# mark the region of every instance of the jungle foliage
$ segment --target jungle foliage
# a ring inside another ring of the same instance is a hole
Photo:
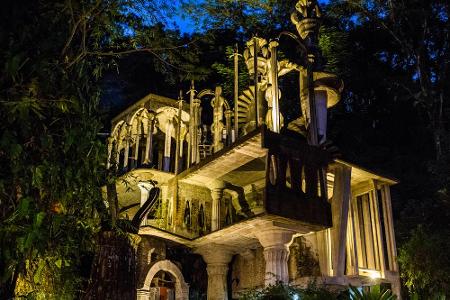
[[[128,1],[124,0],[98,1],[2,1],[0,35],[0,54],[2,69],[0,76],[0,178],[0,299],[9,299],[16,296],[36,298],[47,297],[58,299],[80,298],[84,293],[96,244],[96,236],[104,230],[114,230],[115,213],[106,209],[102,197],[101,187],[115,179],[115,174],[108,173],[105,168],[106,150],[101,135],[105,112],[99,109],[106,72],[117,68],[119,58],[142,52],[159,60],[153,64],[157,72],[166,72],[160,69],[177,56],[180,39],[163,30],[163,25],[154,23],[155,19],[162,22],[161,12],[170,12],[170,7],[158,1]]]
[[[274,284],[259,290],[251,290],[241,295],[240,299],[245,300],[263,300],[267,299],[280,300],[393,300],[397,299],[397,296],[393,295],[391,290],[384,288],[379,285],[363,288],[363,289],[350,286],[347,289],[343,288],[339,290],[332,291],[319,287],[312,281],[306,288],[299,288],[281,283]]]
[[[99,232],[112,229],[115,216],[103,204],[101,186],[114,181],[116,176],[105,169],[106,150],[100,133],[109,130],[107,123],[109,117],[149,92],[176,97],[180,88],[187,92],[191,79],[195,79],[196,89],[212,88],[217,84],[224,85],[224,95],[231,99],[231,85],[225,85],[232,77],[231,51],[236,44],[242,52],[246,40],[256,34],[265,38],[277,37],[281,31],[295,31],[288,18],[296,1],[258,0],[234,1],[223,0],[183,1],[186,14],[198,20],[198,30],[190,35],[166,26],[175,8],[167,1],[145,0],[68,0],[44,1],[6,0],[0,11],[0,118],[0,281],[0,298],[11,298],[14,292],[33,297],[52,293],[55,297],[76,298],[84,293]],[[388,173],[399,179],[401,184],[393,188],[393,208],[401,268],[405,289],[423,298],[448,293],[450,265],[448,255],[450,248],[450,148],[449,21],[450,7],[446,1],[357,0],[339,1],[333,0],[322,6],[324,17],[320,41],[326,69],[343,77],[346,86],[341,104],[330,112],[330,137],[340,149],[345,159]],[[282,108],[295,118],[300,112],[295,90],[283,92]],[[299,55],[294,44],[285,40],[279,54],[295,61]],[[241,63],[241,90],[249,83]],[[286,77],[281,84],[297,86],[297,78]]]

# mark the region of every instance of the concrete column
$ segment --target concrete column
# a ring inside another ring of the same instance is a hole
[[[289,245],[291,243],[294,232],[286,229],[278,228],[274,228],[255,232],[255,234],[264,249],[264,256],[266,264],[265,271],[265,286],[275,284],[280,281],[284,283],[288,283],[289,279],[288,269]]]
[[[334,179],[333,196],[331,202],[333,226],[331,230],[332,271],[334,276],[344,276],[345,270],[345,251],[347,239],[347,230],[349,210],[350,200],[351,195],[350,194],[351,168],[343,165],[336,166]]]
[[[204,247],[195,250],[197,253],[201,254],[204,260],[207,264],[208,281],[207,296],[207,300],[228,300],[227,280],[228,266],[231,260],[233,253],[223,245],[215,244],[211,244]]]
[[[191,83],[191,87],[188,93],[190,98],[189,105],[189,122],[188,127],[189,137],[187,141],[188,143],[187,164],[187,168],[189,168],[191,164],[193,139],[192,132],[194,132],[194,123],[193,119],[194,111],[194,104],[195,92],[194,80],[192,80]]]
[[[225,112],[226,128],[226,135],[227,133],[226,140],[226,144],[227,146],[231,144],[232,142],[232,123],[231,118],[233,114],[234,113],[230,110],[226,110]]]
[[[140,117],[138,117],[137,120],[136,136],[135,141],[135,145],[133,157],[134,159],[134,165],[131,167],[137,168],[138,164],[138,160],[140,144],[141,127],[141,123],[142,121]]]
[[[125,138],[125,142],[124,159],[124,163],[123,168],[125,168],[125,170],[128,166],[129,154],[130,142],[131,136],[128,134]]]
[[[376,255],[377,264],[381,272],[381,276],[384,278],[386,273],[385,256],[386,254],[384,250],[383,243],[385,239],[383,234],[380,214],[382,214],[382,211],[379,206],[379,202],[377,190],[377,185],[376,181],[372,181],[373,189],[369,194],[371,203],[371,215],[373,219],[373,224],[374,240],[375,238],[374,245],[374,250]]]
[[[271,83],[271,99],[268,100],[271,101],[272,124],[267,124],[271,127],[272,131],[279,133],[280,131],[280,119],[279,98],[278,75],[278,66],[277,49],[278,45],[279,45],[277,41],[271,41],[269,44],[269,48],[271,53],[270,66],[270,72],[269,76]]]
[[[221,220],[220,215],[220,204],[223,194],[223,190],[220,188],[215,188],[211,190],[212,204],[212,208],[211,227],[211,231],[215,231],[219,229],[220,229]]]
[[[211,231],[215,231],[220,229],[221,225],[220,203],[223,195],[224,183],[220,181],[214,181],[207,185],[210,188],[212,200],[211,225]]]
[[[171,138],[173,125],[172,127],[172,120],[168,121],[166,125],[165,142],[164,154],[163,169],[165,171],[170,171],[170,164],[171,144]]]
[[[392,271],[398,272],[397,254],[397,250],[395,241],[395,237],[393,219],[392,207],[391,203],[390,188],[388,185],[382,185],[382,200],[383,206],[382,204],[386,233],[386,239],[388,247],[388,253],[387,253],[389,261],[389,269]]]
[[[144,164],[148,164],[153,163],[153,151],[152,147],[153,141],[153,134],[155,121],[155,117],[154,115],[150,115],[149,120],[148,133],[146,139],[146,145],[144,159]]]
[[[198,146],[199,142],[198,131],[198,126],[199,128],[201,118],[200,113],[200,109],[201,101],[198,99],[194,99],[193,106],[193,114],[191,122],[193,122],[192,131],[190,131],[190,135],[192,135],[191,156],[191,164],[195,164],[200,162],[199,148]]]

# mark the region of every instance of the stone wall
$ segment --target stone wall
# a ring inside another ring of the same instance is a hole
[[[193,238],[206,233],[210,231],[211,225],[211,197],[210,190],[204,187],[201,187],[184,183],[179,183],[178,193],[177,219],[178,221],[177,232],[185,236]],[[204,220],[205,224],[202,228],[199,224],[199,212],[201,204],[203,206],[204,216],[205,216]],[[186,215],[188,210],[190,215],[190,222],[188,225]],[[187,209],[187,205],[189,202],[189,209]]]
[[[248,250],[240,254],[235,256],[232,262],[231,267],[231,274],[233,297],[238,297],[238,294],[250,289],[264,286],[265,268],[265,262],[263,254],[263,247],[258,248],[253,250]]]
[[[138,245],[137,252],[137,260],[136,258],[137,266],[137,282],[138,288],[143,286],[145,278],[152,264],[158,261],[166,259],[166,247],[165,243],[161,240],[147,236],[141,236],[140,235],[141,239]]]
[[[289,277],[290,281],[293,281],[300,277],[321,276],[318,254],[313,243],[307,237],[301,236],[295,238],[290,246],[290,254],[288,263],[289,271]]]

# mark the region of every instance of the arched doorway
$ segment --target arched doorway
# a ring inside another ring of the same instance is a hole
[[[143,287],[138,290],[138,300],[149,300],[150,294],[149,292],[152,287],[158,286],[164,288],[162,290],[161,296],[158,296],[158,299],[170,299],[170,295],[174,289],[175,300],[187,300],[189,297],[189,287],[185,281],[181,272],[175,264],[168,260],[164,260],[157,262],[151,267],[146,276]]]

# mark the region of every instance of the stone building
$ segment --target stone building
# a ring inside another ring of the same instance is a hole
[[[190,282],[186,277],[187,272],[192,279],[192,271],[168,254],[174,246],[185,249],[179,256],[197,255],[200,261],[191,265],[206,274],[208,300],[238,298],[241,292],[280,282],[306,287],[309,282],[343,289],[349,285],[364,287],[385,282],[399,296],[400,290],[390,193],[390,187],[396,181],[337,158],[328,146],[326,136],[327,110],[339,102],[343,84],[335,75],[321,71],[316,61],[318,56],[314,42],[317,33],[319,10],[313,1],[299,1],[291,18],[298,30],[298,39],[304,46],[307,54],[302,64],[277,59],[278,42],[255,38],[249,41],[243,54],[249,73],[254,79],[249,88],[239,95],[235,76],[235,101],[225,100],[220,87],[196,92],[193,85],[185,102],[149,94],[114,118],[108,146],[109,153],[108,166],[123,174],[116,184],[122,218],[137,220],[141,239],[138,249],[138,299],[188,299]],[[297,72],[300,79],[298,104],[303,112],[300,117],[285,124],[279,102],[284,101],[278,83],[279,77],[291,72]],[[212,124],[205,124],[202,108],[210,104]]]

